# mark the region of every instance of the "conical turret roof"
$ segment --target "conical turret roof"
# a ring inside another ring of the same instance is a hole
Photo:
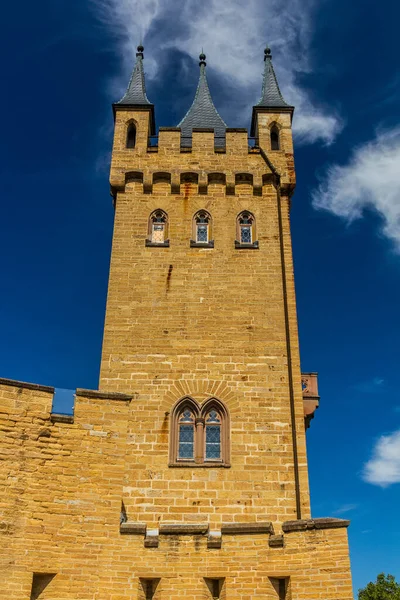
[[[272,62],[271,50],[268,46],[264,52],[265,56],[264,57],[265,64],[262,89],[262,94],[260,99],[256,106],[272,108],[286,107],[290,106],[284,99],[280,90]]]
[[[181,142],[182,146],[191,146],[192,132],[194,128],[213,128],[215,137],[215,146],[220,147],[225,145],[225,138],[227,126],[219,114],[213,102],[208,85],[206,74],[206,56],[202,53],[200,56],[200,74],[199,81],[195,97],[192,105],[184,117],[178,125],[181,129]]]
[[[122,99],[115,104],[120,105],[151,105],[151,104],[146,95],[144,70],[143,67],[143,53],[144,49],[142,45],[137,46],[136,62],[127,90]]]

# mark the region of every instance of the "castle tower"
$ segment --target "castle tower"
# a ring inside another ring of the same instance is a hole
[[[207,82],[205,54],[201,54],[199,83],[192,106],[177,127],[160,128],[155,140],[154,107],[146,97],[142,46],[138,47],[134,70],[125,96],[113,106],[115,122],[110,181],[115,205],[115,220],[99,391],[76,389],[73,417],[50,412],[54,389],[0,379],[0,390],[13,433],[4,471],[6,509],[1,531],[6,542],[0,549],[0,558],[6,566],[3,589],[12,600],[149,600],[189,599],[350,600],[352,595],[346,521],[338,519],[311,519],[305,434],[319,401],[316,373],[301,374],[300,366],[289,213],[295,185],[292,133],[293,108],[283,99],[271,61],[271,50],[266,49],[262,96],[253,110],[250,143],[246,129],[229,129],[215,107]]]

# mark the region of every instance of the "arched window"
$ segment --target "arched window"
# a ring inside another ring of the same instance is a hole
[[[208,399],[201,407],[193,398],[185,398],[177,403],[172,412],[171,421],[170,466],[186,464],[193,466],[229,466],[229,416],[227,410],[223,404],[215,398]]]
[[[275,125],[274,124],[271,128],[270,133],[271,146],[271,150],[280,150],[280,135],[279,128]]]
[[[209,242],[210,225],[210,221],[211,217],[206,211],[199,211],[195,216],[195,239],[196,243],[205,243]]]
[[[162,209],[158,209],[150,215],[148,233],[148,237],[146,241],[146,245],[168,245],[168,218],[166,213]]]
[[[249,211],[243,211],[238,217],[238,241],[242,244],[252,244],[254,241],[254,217]]]
[[[136,127],[134,123],[130,123],[127,130],[126,145],[127,148],[135,148],[136,142]]]
[[[218,411],[213,407],[207,414],[205,418],[205,461],[214,460],[221,460],[221,417]]]
[[[190,407],[185,407],[182,411],[179,418],[179,429],[178,452],[178,460],[194,460],[195,415],[194,414]]]

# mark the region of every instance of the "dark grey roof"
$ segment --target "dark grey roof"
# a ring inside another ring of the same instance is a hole
[[[215,137],[215,145],[219,147],[225,146],[226,125],[216,109],[212,100],[206,77],[206,69],[205,54],[200,54],[200,74],[199,81],[195,97],[192,105],[184,117],[178,125],[181,129],[181,146],[191,146],[192,132],[193,128],[213,128]]]
[[[122,99],[116,105],[151,105],[151,104],[146,95],[145,84],[145,80],[143,66],[143,52],[144,48],[141,45],[137,47],[136,62],[128,87],[126,92]]]
[[[283,98],[279,87],[274,69],[272,63],[271,50],[267,47],[264,51],[265,55],[264,59],[265,65],[262,89],[262,96],[256,106],[273,108],[278,107],[290,107]]]

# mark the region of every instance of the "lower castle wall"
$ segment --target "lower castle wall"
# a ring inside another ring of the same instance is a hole
[[[160,579],[153,600],[170,600],[184,596],[189,600],[205,600],[212,597],[204,578],[224,578],[220,597],[244,600],[260,598],[280,600],[271,578],[291,577],[286,600],[351,600],[352,594],[346,530],[342,529],[292,531],[284,534],[284,547],[270,547],[268,533],[223,534],[221,548],[208,548],[207,535],[160,535],[158,547],[145,548],[143,535],[120,534],[120,516],[126,472],[125,467],[129,398],[111,392],[108,399],[98,392],[77,393],[74,423],[63,423],[51,418],[52,389],[7,384],[0,386],[0,569],[2,581],[2,597],[18,600],[143,600],[145,595],[140,578]],[[36,585],[31,596],[33,573],[55,575],[42,590]],[[129,518],[134,521],[135,515],[130,513]],[[283,533],[275,528],[276,535]]]

